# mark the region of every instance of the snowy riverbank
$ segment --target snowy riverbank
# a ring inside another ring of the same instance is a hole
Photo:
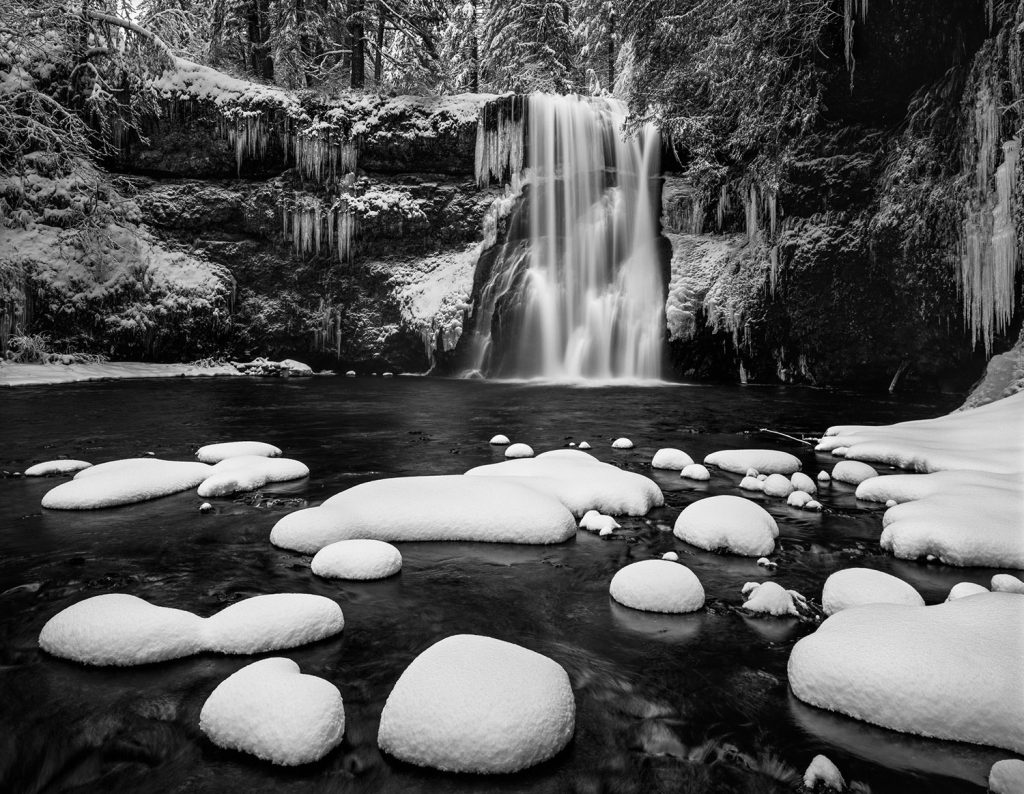
[[[229,364],[204,367],[179,363],[104,362],[84,364],[38,364],[6,363],[0,366],[0,387],[10,387],[36,385],[48,385],[101,380],[152,378],[222,376],[239,376],[243,374]]]

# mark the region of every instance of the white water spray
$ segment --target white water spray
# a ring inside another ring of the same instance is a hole
[[[511,241],[496,262],[476,311],[476,369],[492,374],[559,379],[656,379],[660,377],[664,332],[664,286],[657,251],[658,226],[655,205],[660,139],[652,127],[627,140],[624,134],[625,108],[616,100],[533,94],[529,99],[525,182],[529,212],[529,238],[524,257],[522,241]],[[494,350],[489,336],[499,301],[518,316],[512,321],[505,317],[502,324],[519,329],[514,343],[502,340],[503,351]]]

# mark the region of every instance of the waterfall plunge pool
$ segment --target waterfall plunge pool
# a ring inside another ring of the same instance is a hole
[[[264,488],[263,498],[217,499],[214,515],[200,515],[194,490],[130,507],[86,512],[42,511],[39,499],[61,479],[0,478],[0,628],[2,632],[0,788],[5,791],[546,792],[792,791],[778,779],[801,775],[814,754],[826,753],[847,777],[880,792],[956,792],[983,788],[988,769],[1005,751],[901,735],[803,705],[789,694],[785,676],[789,650],[814,626],[791,619],[755,618],[740,612],[742,584],[770,578],[817,601],[829,572],[860,565],[891,572],[915,586],[929,604],[942,601],[957,581],[987,583],[994,571],[902,562],[879,552],[881,507],[855,501],[852,488],[836,484],[825,490],[823,515],[788,508],[782,500],[757,499],[780,523],[779,568],[770,573],[750,559],[701,552],[667,532],[681,508],[706,495],[737,492],[738,477],[716,472],[709,483],[692,483],[648,466],[656,449],[680,447],[698,461],[715,449],[761,446],[797,453],[811,475],[836,460],[757,428],[818,435],[830,423],[886,423],[938,415],[956,406],[953,396],[881,397],[789,387],[726,387],[676,384],[654,389],[623,386],[583,389],[556,385],[414,378],[319,378],[299,380],[228,378],[129,381],[21,388],[3,393],[0,469],[14,471],[61,454],[96,462],[146,454],[185,460],[202,444],[232,439],[264,439],[311,467],[309,480]],[[274,497],[315,504],[356,483],[387,476],[458,473],[502,458],[486,441],[497,432],[531,444],[539,452],[586,440],[596,456],[654,478],[665,492],[667,505],[643,518],[628,518],[610,539],[583,532],[562,545],[542,547],[463,543],[399,543],[405,566],[395,578],[363,583],[320,579],[309,571],[309,558],[270,546],[269,528],[296,503],[272,503]],[[288,770],[213,746],[198,730],[198,712],[214,686],[255,657],[206,655],[130,669],[89,668],[50,657],[36,646],[40,627],[56,612],[91,595],[127,592],[157,603],[207,615],[246,596],[279,592],[311,592],[337,599],[347,621],[341,636],[278,654],[340,687],[348,722],[343,744],[317,764]],[[447,635],[482,633],[522,645],[556,659],[570,674],[577,702],[576,737],[562,754],[535,769],[509,776],[445,775],[402,764],[379,753],[375,737],[382,707],[397,677],[420,651]],[[700,577],[707,594],[707,608],[689,616],[660,616],[619,607],[607,596],[610,577],[625,564],[671,550]],[[611,450],[618,435],[633,439],[633,450]]]

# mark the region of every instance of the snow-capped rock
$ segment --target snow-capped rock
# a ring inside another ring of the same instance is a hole
[[[796,472],[791,475],[790,480],[795,489],[813,495],[817,493],[817,487],[815,481],[810,477],[802,472]]]
[[[329,544],[316,553],[311,562],[311,569],[314,574],[324,577],[357,580],[371,580],[389,577],[399,572],[402,566],[402,558],[400,552],[392,545],[383,541],[367,539],[351,539]]]
[[[612,448],[617,449],[631,449],[635,446],[629,438],[621,437],[614,440],[612,444]]]
[[[886,464],[918,472],[933,472],[943,470],[972,470],[996,473],[1015,473],[1021,471],[1021,461],[1024,457],[1024,433],[1007,432],[1008,428],[1019,427],[1024,406],[1024,391],[979,407],[926,420],[911,421],[880,427],[843,425],[830,427],[816,448],[820,451],[839,451],[835,448],[845,448],[845,456],[850,459]]]
[[[666,469],[680,471],[694,463],[693,459],[687,454],[679,449],[671,448],[664,448],[658,450],[654,456],[651,463],[652,468],[661,469]]]
[[[524,443],[516,443],[508,446],[505,451],[504,456],[511,459],[522,458],[532,458],[534,455],[534,450],[528,445]]]
[[[85,461],[70,459],[59,459],[39,463],[29,467],[24,472],[24,476],[32,477],[41,476],[48,476],[72,474],[92,466],[92,464]]]
[[[644,611],[667,613],[683,613],[695,611],[703,607],[705,599],[704,589],[697,577],[690,569],[678,563],[663,559],[650,559],[632,563],[619,570],[611,580],[609,591],[612,598],[625,606]]]
[[[587,442],[583,441],[579,443],[578,448],[580,450],[587,450],[591,449],[591,445]]]
[[[768,496],[780,498],[786,498],[795,490],[789,478],[781,474],[772,474],[763,482],[764,493]]]
[[[811,495],[803,491],[798,490],[792,492],[787,499],[787,505],[798,508],[802,508],[812,501],[813,501]]]
[[[844,791],[846,787],[846,782],[839,770],[831,760],[825,756],[819,754],[813,758],[804,774],[803,781],[804,787],[810,789],[828,789],[836,791]]]
[[[488,774],[513,772],[533,766],[556,755],[572,739],[575,723],[575,702],[567,673],[557,662],[523,647],[485,636],[457,635],[439,641],[419,655],[400,676],[382,711],[377,742],[383,751],[403,761],[444,771]]]
[[[502,434],[497,434],[492,437],[489,442],[490,445],[501,446],[506,446],[511,444],[510,439],[506,436]]]
[[[747,582],[741,591],[747,600],[743,604],[744,609],[756,613],[774,616],[795,616],[799,614],[794,600],[794,596],[799,596],[799,600],[803,602],[803,597],[793,591],[787,590],[775,582],[768,581],[764,582]]]
[[[196,487],[212,473],[212,467],[204,463],[171,461],[148,458],[124,459],[96,465],[79,471],[71,481],[62,483],[49,491],[42,498],[42,507],[50,509],[74,510],[97,509],[136,503],[176,493]]]
[[[245,752],[275,764],[291,766],[318,761],[341,742],[345,727],[344,705],[339,691],[333,684],[319,677],[302,674],[294,661],[284,658],[267,658],[242,668],[219,684],[203,704],[199,722],[200,730],[215,744],[223,748]]]
[[[894,730],[942,739],[1002,747],[1018,753],[1024,752],[1024,667],[1020,663],[1019,643],[1007,641],[1007,627],[1024,626],[1024,599],[1012,594],[986,593],[933,606],[908,606],[900,604],[871,604],[837,613],[823,622],[815,633],[800,640],[793,649],[788,663],[788,678],[794,694],[804,702]]]
[[[286,458],[243,455],[227,458],[213,466],[211,474],[198,487],[197,494],[203,498],[226,496],[234,493],[256,490],[270,483],[301,479],[309,475],[309,468],[299,461]]]
[[[767,557],[759,557],[756,562],[757,565],[767,568],[772,569],[778,568],[777,563],[771,560]]]
[[[472,478],[479,476],[508,478],[559,499],[575,516],[582,516],[591,509],[610,515],[644,515],[653,508],[664,504],[664,496],[655,482],[649,478],[600,461],[580,450],[561,449],[544,453],[531,460],[510,461],[476,467],[465,473]]]
[[[831,480],[831,476],[829,472],[824,470],[820,470],[816,478],[819,483],[829,483]]]
[[[1007,574],[997,574],[992,577],[990,584],[992,592],[1002,592],[1018,594],[1024,594],[1024,581],[1017,577]]]
[[[218,443],[202,446],[196,453],[197,459],[201,462],[209,464],[215,464],[232,457],[247,456],[278,457],[283,453],[281,449],[268,443],[252,441],[240,441]]]
[[[1024,790],[1024,761],[1017,759],[1006,759],[997,762],[991,767],[988,779],[988,791],[992,794],[1022,794]]]
[[[978,584],[970,582],[960,582],[952,587],[946,599],[947,602],[966,597],[989,592],[988,588]]]
[[[348,370],[350,371],[346,371],[345,376],[348,377],[352,378],[356,377],[356,372],[353,370]]]
[[[824,613],[830,615],[849,608],[866,604],[886,603],[924,606],[924,600],[913,586],[894,576],[880,571],[864,568],[849,568],[833,573],[827,578],[823,587],[822,602]]]
[[[946,564],[962,566],[986,566],[1008,568],[1024,568],[1024,534],[1020,530],[1020,506],[1024,501],[1024,478],[1020,475],[1004,475],[981,472],[950,472],[921,475],[896,475],[878,480],[900,480],[897,486],[871,493],[878,496],[894,496],[900,503],[885,511],[880,542],[882,548],[903,559],[916,559],[930,555]]]
[[[769,554],[774,550],[774,540],[778,535],[778,528],[773,518],[763,508],[745,498],[728,495],[720,495],[701,499],[686,507],[678,517],[673,530],[676,537],[690,544],[706,550],[724,550],[734,554],[757,557]]]
[[[833,469],[831,476],[832,480],[856,486],[868,479],[873,478],[878,476],[878,472],[870,465],[858,461],[850,460],[844,460],[836,464]]]
[[[756,476],[745,476],[740,482],[738,487],[743,490],[762,492],[764,491],[764,481],[759,480]]]
[[[700,464],[692,464],[685,467],[681,472],[680,477],[697,481],[706,481],[710,480],[710,473],[706,467]]]
[[[679,560],[679,556],[675,551],[670,551],[663,554],[662,557],[663,560],[667,560],[672,562],[676,562]]]
[[[595,510],[589,510],[582,518],[579,525],[581,529],[597,532],[602,532],[606,529],[610,531],[621,527],[612,516],[604,515]]]
[[[50,654],[85,664],[105,666],[129,666],[178,658],[204,651],[238,654],[260,653],[313,642],[340,632],[345,624],[341,610],[335,602],[322,596],[303,594],[279,594],[258,596],[238,602],[205,619],[186,611],[157,606],[131,595],[115,593],[87,598],[59,612],[44,625],[39,637],[39,645]]]
[[[802,468],[799,459],[792,455],[781,451],[756,449],[742,449],[715,451],[704,458],[704,464],[716,466],[721,469],[737,474],[743,474],[750,468],[756,469],[758,473],[767,474],[779,473],[788,476]]]
[[[804,504],[803,507],[806,510],[819,511],[819,512],[823,510],[823,505],[818,501],[812,499]]]
[[[321,506],[297,511],[285,516],[273,527],[270,538],[274,545],[306,553],[315,553],[328,544],[342,540],[366,538],[390,542],[451,540],[508,543],[558,543],[576,535],[576,520],[560,501],[513,478],[442,476],[389,478],[360,484],[329,498]]]

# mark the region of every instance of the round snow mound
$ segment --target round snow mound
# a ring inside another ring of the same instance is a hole
[[[40,476],[47,476],[71,474],[82,470],[91,467],[91,463],[82,460],[66,459],[59,459],[36,464],[24,470],[24,475],[29,477]]]
[[[1024,594],[1024,581],[1010,574],[997,574],[992,577],[991,582],[991,589],[995,592],[1003,592],[1019,594]]]
[[[516,443],[507,447],[504,454],[506,458],[532,458],[534,455],[534,450],[528,445],[524,443]]]
[[[822,604],[825,614],[831,615],[849,608],[866,604],[887,603],[923,606],[924,600],[913,586],[894,576],[880,571],[864,568],[849,568],[831,574],[823,585]]]
[[[490,439],[489,444],[497,446],[506,446],[510,444],[510,439],[506,436],[502,434],[497,434]]]
[[[617,449],[632,449],[634,446],[633,442],[629,439],[624,437],[620,437],[613,441],[612,448]]]
[[[244,667],[216,687],[202,707],[199,728],[215,744],[224,748],[242,751],[279,765],[299,765],[319,760],[339,744],[344,734],[345,720],[343,701],[337,687],[322,678],[301,674],[297,663],[285,658],[267,658]]]
[[[497,639],[475,635],[457,635],[443,639],[420,654],[400,676],[383,709],[378,736],[379,748],[400,760],[445,771],[492,774],[514,772],[550,759],[566,746],[574,732],[575,702],[567,673],[557,662],[532,651]]]
[[[679,449],[671,448],[664,448],[658,450],[654,456],[651,463],[652,468],[661,469],[667,469],[680,471],[688,466],[694,464],[693,459],[687,454]]]
[[[743,475],[751,468],[756,469],[759,473],[768,474],[776,473],[789,475],[799,470],[801,466],[799,459],[789,453],[773,450],[748,449],[724,450],[714,452],[705,457],[704,464],[711,465],[736,474]]]
[[[666,613],[683,613],[695,611],[703,607],[705,600],[704,589],[697,577],[689,568],[665,559],[649,559],[627,565],[615,574],[610,585],[610,596],[622,605],[639,610]]]
[[[399,572],[402,566],[402,557],[397,548],[386,542],[369,539],[354,539],[339,541],[326,546],[316,553],[311,562],[311,569],[314,574],[324,577],[358,580],[371,580],[389,577]]]
[[[710,473],[705,466],[698,464],[692,464],[685,467],[681,472],[681,477],[697,481],[706,481],[710,480]]]
[[[877,471],[869,465],[859,461],[845,460],[836,464],[833,469],[831,476],[833,480],[853,485],[857,485],[866,480],[878,476]]]
[[[997,762],[991,767],[988,780],[988,787],[990,794],[1021,794],[1024,790],[1024,761],[1017,759],[1006,759]]]
[[[769,476],[764,482],[764,493],[768,496],[783,498],[787,497],[794,491],[794,487],[788,477],[776,473]]]
[[[952,587],[946,599],[946,602],[983,593],[989,592],[988,588],[978,584],[970,582],[960,582]]]
[[[791,475],[790,480],[793,486],[796,490],[805,492],[812,495],[817,493],[817,487],[815,481],[807,475],[801,472],[796,472]]]
[[[282,449],[263,442],[247,441],[226,442],[207,445],[200,448],[196,454],[197,459],[203,463],[214,464],[231,457],[248,456],[276,457],[282,455]]]
[[[756,504],[741,497],[729,495],[720,495],[702,499],[686,507],[676,520],[673,531],[676,537],[690,544],[709,551],[723,549],[731,553],[745,556],[758,557],[770,554],[774,549],[774,540],[778,535],[777,524],[768,512]]]

